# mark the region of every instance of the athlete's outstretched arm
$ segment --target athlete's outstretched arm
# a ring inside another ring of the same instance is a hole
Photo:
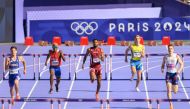
[[[161,72],[164,73],[165,62],[165,58],[166,58],[164,55],[161,68]]]
[[[26,62],[24,58],[22,57],[24,56],[19,56],[19,62],[20,60],[23,64],[24,69],[23,73],[26,74]]]
[[[88,49],[87,50],[84,56],[83,60],[82,69],[84,69],[84,66],[86,59],[90,52],[90,48]]]
[[[4,65],[6,71],[7,70],[9,69],[10,59],[8,58],[6,58],[5,63],[5,67]]]
[[[131,45],[126,49],[125,54],[125,62],[128,62],[128,57],[127,59],[128,53],[131,49]]]
[[[141,54],[141,58],[142,56],[144,59],[145,55],[145,48],[143,44],[143,49]]]
[[[65,61],[66,61],[63,51],[60,51],[62,60]]]
[[[101,48],[101,58],[100,56],[101,61],[104,61],[104,52]]]
[[[184,62],[182,60],[179,55],[177,55],[177,59],[180,65],[179,69],[177,71],[178,75],[181,71],[182,72],[184,66]]]
[[[45,65],[46,67],[47,65],[47,63],[50,57],[50,50],[46,58]]]

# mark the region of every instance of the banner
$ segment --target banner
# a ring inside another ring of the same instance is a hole
[[[143,40],[161,40],[163,36],[170,36],[171,40],[190,40],[190,18],[171,18],[167,17],[165,18],[152,18],[124,19],[88,19],[66,20],[31,20],[30,23],[30,31],[29,35],[34,37],[34,41],[37,42],[40,40],[45,40],[51,42],[54,35],[55,36],[59,36],[62,38],[62,42],[69,40],[79,42],[81,36],[88,36],[89,40],[91,41],[95,38],[99,40],[104,40],[106,41],[108,36],[115,36],[117,41],[123,40],[127,40],[129,41],[133,40],[135,35],[139,34],[140,35],[145,39]]]

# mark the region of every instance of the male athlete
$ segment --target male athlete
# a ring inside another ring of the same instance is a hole
[[[172,93],[172,89],[175,94],[178,92],[178,85],[179,75],[182,70],[184,65],[179,55],[175,53],[174,52],[174,47],[171,43],[169,46],[168,44],[168,53],[167,55],[163,57],[163,60],[161,68],[162,73],[164,73],[164,70],[165,64],[167,69],[166,74],[166,81],[167,91],[167,95],[168,99],[172,99],[172,95],[171,91]],[[173,105],[172,102],[168,102],[170,103],[170,109],[173,109]],[[177,67],[177,65],[179,62],[180,67]]]
[[[99,92],[101,85],[102,74],[101,69],[101,63],[99,62],[104,61],[104,54],[103,50],[99,47],[98,46],[98,41],[99,40],[95,39],[93,41],[93,47],[88,48],[85,55],[83,60],[82,69],[84,69],[84,66],[87,56],[90,55],[90,77],[91,83],[93,83],[96,77],[97,79],[97,84],[96,97],[97,102],[99,99]]]
[[[53,89],[54,75],[56,76],[56,82],[55,86],[56,88],[56,92],[60,91],[59,90],[59,85],[61,78],[61,71],[60,67],[62,63],[62,60],[65,61],[65,59],[64,55],[62,51],[58,49],[58,45],[59,44],[56,43],[52,44],[52,49],[54,50],[49,50],[49,52],[46,59],[45,66],[47,66],[47,63],[50,58],[50,65],[49,69],[50,73],[50,88],[49,93],[51,94],[53,93]]]
[[[125,58],[125,62],[128,62],[128,60],[127,56],[129,51],[131,51],[131,61],[130,59],[131,69],[132,73],[131,80],[132,81],[136,73],[137,73],[137,77],[136,86],[135,88],[138,93],[140,91],[138,87],[141,80],[141,75],[143,68],[142,62],[141,61],[141,57],[142,59],[145,55],[145,51],[144,46],[140,44],[140,40],[141,40],[139,35],[136,35],[134,39],[134,44],[131,44],[126,50],[125,55],[126,53]]]
[[[8,71],[9,71],[9,83],[10,91],[11,99],[11,103],[14,104],[14,89],[15,87],[16,95],[16,99],[20,99],[19,88],[20,73],[19,70],[20,69],[19,62],[22,62],[23,63],[23,67],[24,67],[23,73],[26,74],[26,63],[23,57],[21,56],[17,56],[17,48],[16,46],[12,46],[10,49],[11,53],[10,57],[7,57],[5,61],[5,70]]]

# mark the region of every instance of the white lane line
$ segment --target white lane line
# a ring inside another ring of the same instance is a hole
[[[30,47],[31,46],[27,46],[25,50],[24,49],[23,54],[25,54],[28,50]]]
[[[70,86],[69,91],[67,95],[67,98],[70,98],[71,93],[75,80],[75,76],[77,75],[74,75],[72,79],[71,85]],[[80,56],[77,64],[76,71],[77,71],[76,74],[78,73],[77,69],[79,68],[80,62],[83,62],[81,61],[82,57]],[[67,107],[68,102],[65,102],[63,109],[66,109]],[[81,54],[84,52],[85,46],[83,46],[81,52]]]
[[[179,75],[178,74],[179,81],[181,85],[187,99],[189,99],[189,95],[188,95],[184,85]],[[190,105],[190,102],[188,102],[189,103]]]
[[[107,90],[107,94],[106,99],[109,99],[110,97],[110,79],[112,67],[112,62],[111,59],[112,61],[112,57],[110,57],[109,62],[109,66],[108,77],[108,81]],[[110,54],[112,54],[112,51],[113,47],[111,45],[110,47]],[[106,109],[109,108],[109,104],[106,103]],[[106,62],[106,64],[107,64],[107,63]],[[110,61],[111,61],[111,62],[110,62]]]
[[[147,69],[142,72],[144,87],[145,85],[146,98],[147,99],[149,99],[149,97],[147,85],[145,76],[144,72],[145,73]],[[150,107],[150,103],[148,102],[147,101],[148,109]]]
[[[31,95],[36,87],[36,86],[39,81],[40,80],[36,80],[33,86],[28,95],[26,99],[29,99]],[[46,70],[42,70],[41,74],[40,72],[40,77],[41,77],[43,73],[49,70],[50,69],[45,69],[46,66],[45,66],[42,68]],[[24,102],[21,108],[21,109],[25,109],[24,108],[27,102]],[[70,65],[68,64],[66,64],[64,65],[60,66],[63,67]]]
[[[25,54],[28,50],[30,47],[31,46],[27,46],[23,52],[22,54]],[[5,79],[8,75],[8,73],[4,72],[7,73],[5,75]],[[0,84],[4,81],[2,80],[4,79],[0,80]],[[3,67],[3,69],[4,69],[4,68]]]
[[[27,97],[26,100],[29,99],[33,92],[36,87],[37,83],[38,85],[39,80],[37,79],[34,84]],[[24,102],[21,107],[21,109],[25,109],[24,108],[27,102]],[[44,73],[45,72],[49,69],[45,69],[47,70],[42,71],[40,74]],[[39,76],[41,77],[42,75]],[[45,66],[44,65],[44,67],[45,67]]]

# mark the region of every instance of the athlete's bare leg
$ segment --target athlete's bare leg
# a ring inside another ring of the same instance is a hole
[[[142,71],[140,69],[137,73],[137,77],[136,86],[136,90],[139,92],[140,91],[138,87],[139,85],[140,84]]]
[[[97,79],[97,85],[96,96],[96,100],[99,101],[99,93],[101,86],[102,75],[100,74],[101,75],[96,75]]]
[[[92,69],[90,71],[90,77],[91,83],[93,83],[96,77],[95,71],[96,70]]]
[[[131,69],[132,75],[130,79],[132,81],[133,80],[136,73],[136,68],[133,66],[131,66]]]
[[[15,87],[16,95],[16,99],[20,99],[19,88],[19,80],[16,79],[15,82]]]
[[[172,92],[171,94],[172,90],[172,84],[168,82],[166,83],[167,87],[167,95],[168,99],[172,99]],[[173,109],[173,105],[172,102],[169,102],[170,106],[170,109]]]
[[[54,70],[50,70],[50,89],[49,93],[51,94],[53,92],[53,88],[54,76]]]

